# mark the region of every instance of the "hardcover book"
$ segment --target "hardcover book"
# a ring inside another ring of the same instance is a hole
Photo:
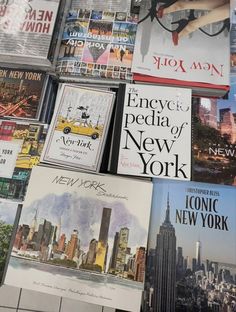
[[[89,9],[96,10],[124,12],[129,12],[131,7],[131,0],[125,0],[127,1],[122,0],[118,0],[114,1],[113,0],[109,0],[105,2],[102,0],[72,0],[71,7],[74,9]]]
[[[12,240],[14,239],[14,236],[16,228],[16,223],[18,220],[20,212],[21,206],[21,205],[15,202],[7,201],[0,201],[0,284],[2,284],[3,277],[5,268],[9,255],[9,250],[11,247]]]
[[[0,117],[12,117],[28,119],[39,119],[42,105],[45,95],[45,91],[47,87],[48,80],[48,76],[44,72],[38,71],[0,67]]]
[[[230,66],[229,61],[229,31],[230,25],[229,18],[230,12],[229,1],[204,1],[200,2],[196,1],[166,1],[150,0],[145,2],[141,8],[133,60],[132,67],[132,72],[135,73],[134,80],[154,83],[178,85],[188,87],[192,87],[195,93],[200,91],[214,94],[214,92],[224,93],[228,90]]]
[[[48,59],[56,19],[59,6],[59,0],[2,0],[0,6],[0,38],[1,44],[0,48],[1,62],[36,65],[41,66],[49,66],[50,62]]]
[[[65,84],[61,84],[58,94],[56,106],[43,152],[41,158],[41,162],[47,162],[58,165],[85,169],[94,171],[98,171],[101,165],[102,155],[106,138],[115,97],[115,93],[108,91],[82,87],[74,85]]]
[[[231,68],[231,73],[235,73],[236,71],[236,16],[235,12],[236,6],[236,0],[232,0],[231,2],[230,0],[230,4],[231,10],[230,8],[231,18],[230,16],[231,20],[230,39],[230,66],[231,64],[230,70]]]
[[[143,308],[143,312],[163,311],[177,312],[184,311],[233,311],[235,306],[236,268],[236,247],[235,243],[236,231],[236,191],[234,187],[214,185],[210,184],[156,179],[154,185],[150,227],[149,232],[148,250]]]
[[[114,127],[113,139],[111,151],[109,168],[110,172],[115,173],[146,177],[158,177],[185,180],[190,180],[191,172],[191,89],[186,89],[155,86],[147,85],[121,84],[118,95]]]
[[[100,78],[128,80],[132,80],[131,68],[137,25],[137,15],[131,15],[126,12],[122,12],[81,9],[73,9],[69,11],[66,21],[57,64],[57,71],[61,77],[65,77],[65,79],[86,78],[95,79],[98,83]]]
[[[231,89],[228,100],[207,98],[193,98],[193,104],[192,108],[193,112],[192,133],[193,164],[192,165],[192,180],[202,182],[222,184],[232,185],[236,185],[236,117],[236,103],[235,99],[236,89],[236,77],[231,77]]]
[[[59,169],[38,166],[33,168],[28,189],[17,232],[4,283],[10,285],[38,291],[105,306],[136,312],[140,307],[143,288],[145,265],[145,257],[152,193],[152,183],[148,181],[137,180],[111,176],[82,173]]]
[[[23,200],[26,190],[31,170],[33,166],[39,164],[40,157],[45,139],[47,129],[47,125],[26,122],[13,120],[0,120],[0,198],[3,198],[19,200]]]

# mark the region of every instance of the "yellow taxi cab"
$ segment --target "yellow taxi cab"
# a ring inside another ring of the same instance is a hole
[[[89,123],[87,124],[72,120],[73,121],[68,121],[65,119],[59,119],[57,124],[56,126],[56,130],[63,131],[64,134],[70,134],[68,133],[79,134],[89,136],[93,139],[96,139],[101,136],[102,132],[102,127],[96,126],[95,127],[93,126]]]

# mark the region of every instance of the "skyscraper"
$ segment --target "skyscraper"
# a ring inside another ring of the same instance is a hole
[[[32,221],[32,223],[30,227],[29,233],[27,239],[28,242],[31,242],[32,240],[37,227],[37,215],[38,211],[36,209],[34,217]]]
[[[135,259],[135,269],[134,280],[139,281],[137,282],[142,282],[144,281],[145,265],[145,247],[140,247],[138,248],[137,249]]]
[[[196,243],[196,266],[197,270],[200,270],[201,268],[201,242],[198,240]]]
[[[128,243],[129,233],[129,229],[126,227],[120,229],[119,238],[118,250],[116,262],[116,270],[122,272],[124,271],[124,268],[126,263],[126,259]]]
[[[67,258],[70,260],[72,260],[74,257],[76,253],[76,251],[78,247],[78,231],[76,230],[75,229],[71,235],[71,238],[68,244],[67,254]]]
[[[100,266],[102,271],[106,270],[105,269],[106,261],[106,257],[108,245],[108,235],[110,222],[111,212],[112,210],[109,208],[103,208],[101,223],[98,242],[96,258],[95,263],[96,264]]]
[[[98,243],[96,239],[92,239],[90,242],[89,246],[89,250],[87,254],[86,260],[86,264],[94,264],[96,258],[97,244]]]
[[[65,250],[66,239],[66,235],[63,233],[60,238],[58,242],[58,252],[62,252],[62,254]]]
[[[156,264],[155,269],[154,292],[154,299],[153,303],[155,312],[175,312],[175,304],[176,270],[176,241],[175,230],[173,226],[170,221],[170,214],[169,195],[168,193],[166,213],[164,221],[160,227],[159,234],[157,234],[156,249]]]
[[[110,266],[110,271],[111,271],[115,270],[116,266],[117,255],[118,251],[119,239],[119,232],[116,232],[114,239],[113,247],[112,252]]]

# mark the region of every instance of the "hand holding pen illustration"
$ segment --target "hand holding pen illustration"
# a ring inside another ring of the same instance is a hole
[[[202,31],[206,35],[211,36],[216,36],[226,29],[230,30],[229,29],[230,24],[229,21],[229,0],[196,0],[190,1],[168,0],[166,1],[158,7],[158,3],[163,3],[163,1],[153,0],[149,12],[143,19],[138,22],[141,23],[149,17],[150,17],[152,22],[155,17],[159,24],[167,31],[172,33],[172,38],[174,45],[178,45],[179,39],[192,33],[197,30]],[[161,19],[168,14],[180,11],[184,11],[189,9],[189,13],[188,17],[181,19],[171,23],[173,25],[177,25],[176,29],[172,30],[167,27],[162,23]],[[209,33],[202,28],[205,26],[219,21],[223,21],[223,24],[220,30],[215,33]],[[207,11],[207,13],[198,17],[195,16],[195,10],[203,11]]]

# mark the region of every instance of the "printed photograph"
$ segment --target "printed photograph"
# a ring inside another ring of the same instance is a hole
[[[151,195],[151,184],[132,181],[134,189],[130,190],[128,186],[131,181],[120,178],[97,176],[49,168],[37,167],[32,174],[27,198],[21,215],[10,262],[10,267],[7,274],[7,283],[20,285],[37,290],[56,294],[84,300],[93,303],[103,303],[109,306],[116,304],[120,307],[125,305],[134,311],[132,305],[140,304],[144,280],[147,233]],[[137,303],[117,303],[127,291]],[[38,182],[44,180],[43,185],[38,192]]]
[[[144,299],[143,304],[143,311],[147,312],[162,311],[178,312],[183,311],[191,312],[196,311],[234,311],[236,307],[235,297],[236,293],[236,248],[235,244],[236,230],[236,205],[235,201],[236,191],[234,187],[218,186],[210,184],[189,182],[178,182],[156,179],[154,183],[153,201],[151,215],[151,222],[149,232],[148,250]]]
[[[194,98],[192,107],[193,111],[193,142],[192,146],[193,150],[193,165],[192,180],[201,182],[236,185],[236,125],[235,118],[236,114],[235,97],[235,84],[232,80],[232,86],[228,101],[224,100],[204,98]]]
[[[32,167],[38,164],[39,162],[46,136],[47,130],[47,126],[6,120],[2,120],[0,124],[0,198],[15,199],[23,200],[27,187],[30,174]]]
[[[88,33],[94,35],[100,35],[104,36],[103,40],[110,41],[110,37],[112,34],[113,23],[108,21],[103,21],[95,20],[91,19],[89,23]]]
[[[89,20],[88,22],[88,20],[78,19],[72,22],[67,22],[64,29],[63,36],[63,40],[70,39],[75,39],[75,40],[86,35],[88,31]]]
[[[39,72],[24,71],[20,71],[5,69],[7,70],[2,69],[0,77],[0,117],[4,117],[8,116],[24,118],[32,119],[36,119],[39,117],[41,102],[42,93],[45,80],[45,75]]]
[[[131,67],[133,55],[133,51],[134,47],[133,46],[125,45],[112,44],[110,50],[110,52],[108,64],[110,65],[126,67],[132,68]]]
[[[135,41],[136,33],[137,29],[137,25],[136,23],[132,23],[126,22],[128,23],[120,22],[114,22],[113,29],[113,42],[115,43],[126,44],[130,44],[134,45]]]
[[[82,56],[85,44],[85,41],[81,39],[77,40],[78,39],[71,39],[67,40],[63,40],[61,43],[58,59],[58,64],[62,62],[63,61],[69,60],[72,61],[81,61]]]
[[[18,203],[0,201],[0,283],[1,285],[4,271],[6,265],[6,261],[9,250],[11,238],[12,238],[13,226],[14,225],[18,207]]]
[[[105,42],[98,42],[87,40],[85,44],[85,47],[83,52],[82,61],[88,63],[94,63],[102,65],[107,65],[108,61],[109,54],[110,48],[110,44]]]

